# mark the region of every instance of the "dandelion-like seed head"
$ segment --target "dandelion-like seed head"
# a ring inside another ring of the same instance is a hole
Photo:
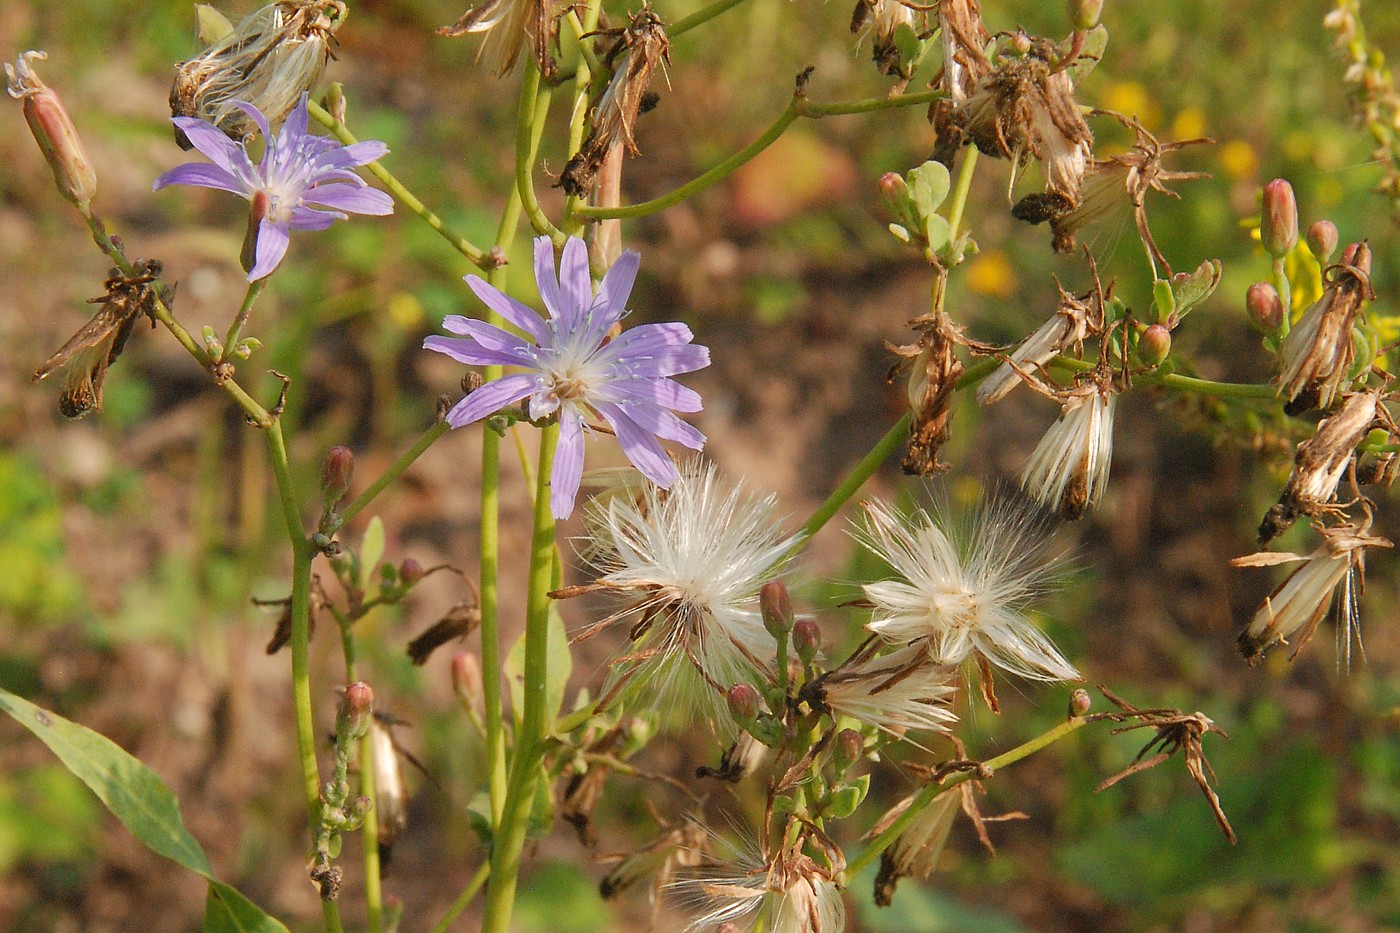
[[[1029,604],[1051,584],[1060,562],[1045,557],[1046,530],[1033,512],[1006,499],[985,504],[971,519],[957,522],[944,515],[918,510],[907,516],[878,501],[866,503],[867,522],[856,538],[892,568],[894,577],[862,587],[875,611],[867,628],[888,642],[901,645],[923,645],[937,664],[956,665],[977,657],[1017,675],[1036,680],[1077,680],[1081,677],[1027,616]]]
[[[716,930],[726,924],[764,930],[768,933],[842,933],[845,925],[845,907],[839,887],[831,878],[831,873],[803,854],[780,856],[765,864],[751,854],[744,854],[737,859],[698,870],[694,876],[674,883],[671,888],[683,903],[699,914],[685,929],[685,933],[699,933]]]
[[[1088,386],[1088,391],[1070,396],[1066,401],[1060,417],[1047,431],[1031,455],[1022,474],[1022,485],[1035,500],[1067,520],[1077,520],[1099,501],[1107,487],[1111,463],[1114,415],[1118,396],[1110,384]]]

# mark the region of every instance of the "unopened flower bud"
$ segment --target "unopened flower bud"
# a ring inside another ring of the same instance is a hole
[[[480,709],[484,693],[482,669],[479,659],[473,653],[464,651],[454,656],[451,665],[452,684],[459,701],[466,707],[473,710]]]
[[[1283,305],[1277,290],[1269,283],[1259,282],[1250,286],[1246,293],[1246,307],[1251,323],[1257,328],[1266,332],[1273,332],[1281,326],[1283,315]]]
[[[338,445],[329,450],[323,462],[321,476],[321,485],[323,494],[327,503],[332,506],[338,504],[344,497],[349,488],[353,476],[354,466],[354,454],[348,447]]]
[[[1018,31],[1012,38],[1011,47],[1017,54],[1023,56],[1029,53],[1032,47],[1032,40],[1026,33]]]
[[[814,619],[800,619],[794,625],[792,633],[793,645],[800,659],[804,665],[808,663],[813,659],[820,648],[821,642],[821,635],[819,626]]]
[[[1291,185],[1284,179],[1275,179],[1264,186],[1262,202],[1260,235],[1262,244],[1268,253],[1276,257],[1281,257],[1291,250],[1297,241],[1298,231],[1296,199]]]
[[[425,571],[420,562],[412,558],[406,558],[398,566],[398,577],[405,586],[412,586],[423,578]]]
[[[54,175],[56,185],[62,195],[86,214],[96,190],[97,181],[94,169],[86,155],[79,136],[58,95],[40,80],[32,66],[33,61],[44,60],[47,56],[43,51],[29,51],[20,56],[14,65],[5,64],[9,95],[23,101],[23,112],[27,123]]]
[[[1095,28],[1099,23],[1102,15],[1103,5],[1103,0],[1069,0],[1068,7],[1069,17],[1073,28],[1080,31],[1086,31]]]
[[[1160,365],[1166,358],[1170,351],[1171,345],[1171,335],[1168,328],[1160,324],[1153,324],[1144,331],[1139,338],[1138,345],[1138,354],[1143,363],[1150,366]]]
[[[836,736],[836,749],[838,760],[842,766],[848,766],[861,758],[864,752],[864,739],[859,731],[852,729],[844,729]]]
[[[372,688],[364,682],[355,682],[346,687],[337,712],[336,725],[337,735],[352,739],[361,737],[368,729],[372,716],[374,698]]]
[[[760,698],[756,689],[749,684],[741,683],[733,686],[727,691],[727,699],[732,714],[737,722],[747,723],[756,721],[760,710]]]
[[[760,591],[760,605],[763,622],[768,632],[776,638],[792,630],[794,619],[790,598],[786,587],[780,581],[773,581],[764,585]]]
[[[357,823],[363,820],[373,808],[373,803],[372,799],[364,795],[358,795],[350,801],[349,811],[351,816]]]
[[[1364,274],[1369,275],[1371,268],[1371,250],[1366,242],[1348,244],[1343,252],[1340,262],[1344,265],[1354,267]]]
[[[898,220],[903,219],[906,215],[905,205],[908,197],[907,183],[903,177],[897,173],[889,172],[879,177],[878,184],[882,199],[890,215]]]
[[[1092,702],[1090,695],[1085,689],[1079,688],[1072,693],[1069,703],[1069,714],[1071,718],[1082,716],[1090,709]]]
[[[1326,264],[1335,251],[1339,241],[1339,233],[1337,227],[1331,221],[1323,220],[1314,223],[1308,228],[1307,239],[1310,249],[1321,262]]]

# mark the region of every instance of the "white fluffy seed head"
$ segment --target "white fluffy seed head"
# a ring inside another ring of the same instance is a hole
[[[1030,457],[1022,474],[1022,486],[1035,500],[1067,520],[1079,519],[1101,499],[1108,482],[1112,455],[1112,436],[1117,394],[1109,390],[1097,390],[1069,400],[1059,418],[1047,431]]]

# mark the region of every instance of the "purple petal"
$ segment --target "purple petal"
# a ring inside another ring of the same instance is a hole
[[[531,363],[530,345],[513,334],[487,322],[456,315],[445,317],[444,329],[462,336],[471,338],[488,349],[512,355],[514,361],[511,366]]]
[[[385,143],[375,140],[365,140],[346,146],[340,146],[319,156],[316,160],[317,169],[331,170],[348,168],[364,165],[378,160],[388,153],[389,149]]]
[[[659,486],[667,489],[679,477],[675,465],[665,453],[656,437],[637,424],[621,407],[611,403],[601,402],[594,406],[613,429],[625,455],[640,472]]]
[[[557,322],[562,318],[564,306],[555,274],[553,244],[548,236],[536,238],[534,246],[534,259],[536,283],[542,300],[551,318]]]
[[[339,212],[328,212],[300,206],[293,209],[289,225],[291,229],[317,231],[328,229],[335,221],[347,219],[347,215]]]
[[[206,163],[189,163],[175,167],[156,178],[152,186],[153,192],[170,185],[189,185],[223,190],[246,196],[246,190],[238,179],[220,166]]]
[[[490,366],[495,365],[506,366],[519,365],[520,361],[516,355],[485,347],[472,340],[434,335],[424,339],[423,348],[442,353],[463,364],[477,366]]]
[[[597,298],[594,303],[595,308],[601,305],[613,310],[620,317],[635,282],[640,263],[640,256],[636,251],[628,250],[624,251],[604,276],[599,286]]]
[[[667,378],[621,378],[610,381],[593,389],[594,397],[613,402],[649,404],[676,411],[697,412],[702,410],[702,400],[698,393]]]
[[[308,92],[303,92],[297,104],[287,116],[284,121],[281,131],[281,137],[291,146],[297,145],[301,139],[308,135],[309,116],[308,111]]]
[[[252,282],[265,277],[273,272],[280,263],[287,250],[289,242],[288,227],[265,219],[259,223],[255,253],[256,257],[254,265],[248,274],[248,281]]]
[[[559,284],[565,306],[561,327],[564,331],[572,333],[580,327],[593,302],[593,292],[588,257],[588,251],[583,239],[576,237],[570,237],[563,248],[559,267]]]
[[[623,333],[600,351],[598,360],[624,366],[634,375],[652,377],[664,377],[694,371],[708,366],[710,361],[708,348],[690,343],[692,336],[690,329],[682,323],[642,324]]]
[[[393,199],[387,194],[374,188],[338,183],[314,187],[303,194],[302,202],[353,213],[371,215],[385,215],[393,213]]]
[[[465,281],[480,300],[489,308],[508,322],[532,337],[538,343],[544,344],[552,341],[547,327],[537,312],[495,288],[477,275],[465,276]]]
[[[554,518],[560,520],[568,518],[573,511],[582,475],[584,459],[584,443],[581,415],[571,406],[567,406],[560,412],[560,428],[551,475],[551,510]]]
[[[260,110],[251,104],[241,101],[230,101],[229,103],[241,110],[253,120],[258,127],[264,139],[267,143],[267,148],[263,160],[265,165],[273,147],[272,143],[274,138],[267,120]]]
[[[221,168],[231,173],[236,173],[235,166],[241,163],[247,165],[251,164],[242,148],[221,131],[206,121],[190,117],[176,117],[171,120],[185,135],[197,150]]]
[[[491,415],[529,395],[534,387],[536,376],[525,374],[517,374],[503,377],[485,384],[468,395],[448,413],[447,422],[454,428],[475,422]]]
[[[705,435],[670,412],[649,404],[627,404],[623,409],[629,417],[645,430],[659,438],[677,442],[694,450],[702,450],[707,439]]]

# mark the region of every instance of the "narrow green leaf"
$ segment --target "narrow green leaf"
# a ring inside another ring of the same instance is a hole
[[[231,21],[211,5],[205,4],[196,4],[196,10],[199,40],[207,46],[211,46],[219,42],[233,32],[234,26]]]
[[[1107,46],[1109,37],[1107,29],[1101,24],[1087,33],[1078,58],[1065,70],[1071,81],[1076,86],[1096,68],[1103,56]],[[1062,54],[1068,52],[1070,39],[1061,45]]]
[[[233,887],[211,879],[209,885],[203,929],[205,933],[289,933],[283,924],[266,914]]]
[[[360,562],[359,585],[366,590],[367,595],[373,575],[383,556],[385,548],[385,532],[383,523],[380,517],[376,515],[369,522],[362,542],[359,556]]]
[[[568,643],[567,631],[561,617],[552,604],[549,609],[549,638],[547,661],[547,682],[544,712],[546,722],[554,722],[562,706],[566,688],[572,667],[572,658]],[[503,668],[507,679],[517,724],[523,710],[524,639],[523,633],[509,651]]]

